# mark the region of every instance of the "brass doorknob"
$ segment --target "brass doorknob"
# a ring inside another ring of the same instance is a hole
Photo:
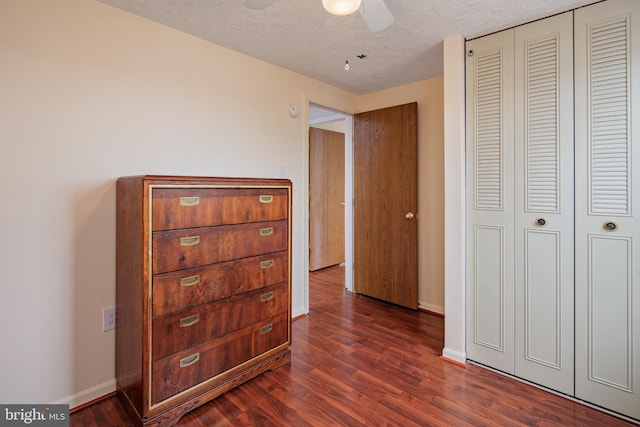
[[[413,219],[415,218],[415,214],[412,212],[408,212],[405,214],[405,218],[408,219]]]

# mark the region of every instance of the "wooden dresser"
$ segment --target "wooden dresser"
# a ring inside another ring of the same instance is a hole
[[[117,179],[116,301],[117,305],[116,356],[117,387],[123,403],[132,416],[143,426],[172,426],[187,412],[254,377],[290,361],[291,319],[291,181],[282,179],[256,179],[161,176],[136,176]]]

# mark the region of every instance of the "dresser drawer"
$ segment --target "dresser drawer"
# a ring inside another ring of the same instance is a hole
[[[253,358],[288,342],[289,329],[288,314],[284,313],[274,318],[229,334],[221,338],[153,362],[152,403],[155,404]]]
[[[287,312],[289,304],[288,289],[288,283],[278,285],[207,304],[188,310],[154,319],[152,325],[153,360],[156,360],[178,351],[199,345],[228,333],[274,317],[279,314]]]
[[[153,231],[210,226],[279,220],[287,218],[288,212],[288,190],[280,188],[207,188],[203,189],[191,188],[154,188],[152,195],[152,227]]]
[[[288,260],[288,253],[286,251],[214,264],[204,267],[192,268],[153,276],[153,316],[159,316],[207,303],[218,299],[287,281],[289,269]]]
[[[255,357],[281,345],[288,342],[289,338],[289,321],[288,312],[277,316],[272,319],[262,322],[254,326],[253,329],[252,356]]]
[[[258,290],[231,298],[230,322],[230,326],[233,330],[240,329],[287,312],[289,305],[288,283],[283,283],[267,288]]]
[[[230,318],[231,306],[228,298],[187,310],[154,319],[152,323],[152,359],[157,360],[182,350],[188,349],[207,342],[217,337],[224,335],[232,330]]]
[[[205,227],[183,230],[154,232],[152,238],[153,272],[161,273],[253,256],[287,250],[288,244],[288,220],[275,221],[216,227]]]
[[[252,350],[251,346],[252,332],[250,327],[199,346],[195,347],[153,362],[152,369],[152,391],[151,395],[152,403],[155,404],[236,366],[252,358]]]

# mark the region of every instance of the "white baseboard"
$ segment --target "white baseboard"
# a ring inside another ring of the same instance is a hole
[[[292,312],[292,317],[293,319],[304,316],[307,314],[308,314],[308,310],[306,310],[303,308],[297,308],[299,309],[294,309]]]
[[[115,378],[89,388],[69,396],[52,403],[57,404],[68,404],[71,409],[84,404],[111,393],[116,390],[116,380]]]
[[[442,353],[442,357],[449,360],[463,364],[465,364],[467,360],[466,359],[466,352],[459,352],[445,347]]]
[[[442,315],[444,315],[444,307],[437,305],[429,303],[419,301],[418,303],[418,307],[423,310],[425,310]]]

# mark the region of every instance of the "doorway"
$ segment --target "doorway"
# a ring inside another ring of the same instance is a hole
[[[353,116],[309,103],[308,126],[316,126],[322,123],[338,122],[344,131],[345,199],[344,215],[345,227],[345,287],[349,290],[416,310],[418,305],[417,255],[417,130],[417,102],[368,111]],[[353,163],[358,148],[358,164]],[[354,214],[355,208],[359,208],[358,216]],[[356,242],[356,230],[359,236]]]
[[[353,291],[353,206],[352,202],[353,198],[353,154],[352,137],[353,119],[351,115],[326,107],[311,103],[308,103],[308,127],[323,129],[344,134],[344,206],[339,208],[344,210],[344,254],[345,288],[349,291]],[[309,223],[307,229],[309,232],[311,223],[314,219],[309,216]],[[309,250],[313,252],[314,248],[310,247],[313,239],[309,238]],[[312,164],[311,151],[309,151],[309,165]],[[307,275],[311,272],[307,267]],[[309,175],[309,182],[312,180]]]

